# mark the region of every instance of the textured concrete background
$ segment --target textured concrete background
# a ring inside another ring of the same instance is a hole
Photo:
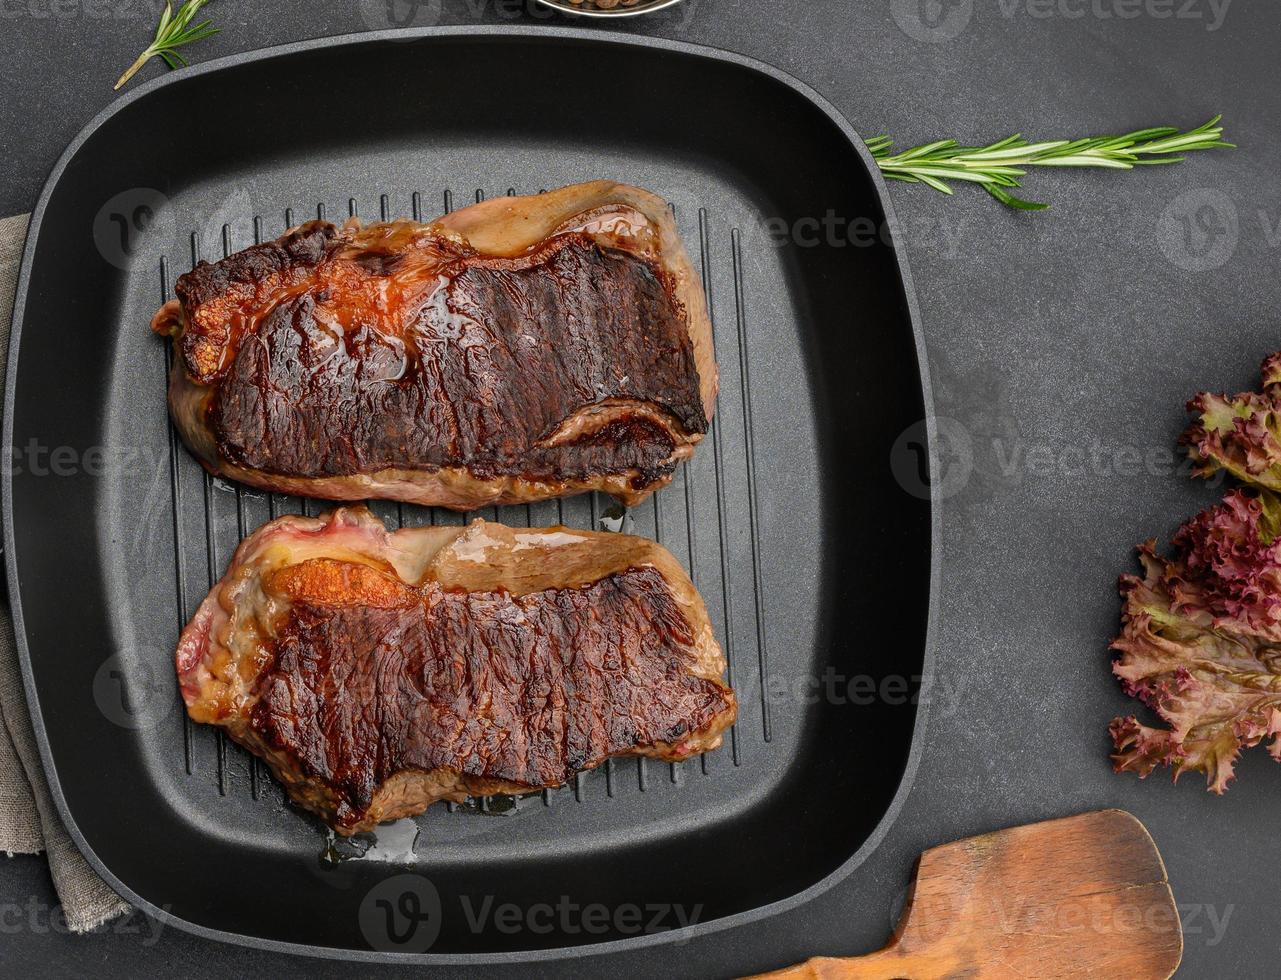
[[[1261,749],[1248,753],[1226,798],[1213,798],[1193,775],[1174,788],[1165,772],[1145,782],[1110,774],[1107,720],[1131,707],[1108,674],[1106,644],[1116,627],[1115,576],[1131,567],[1131,545],[1149,535],[1163,536],[1220,492],[1182,476],[1170,452],[1185,420],[1180,405],[1197,390],[1253,387],[1261,358],[1280,346],[1281,108],[1274,81],[1281,9],[1258,0],[893,0],[887,3],[692,0],[624,28],[737,50],[788,70],[820,90],[864,133],[890,132],[903,144],[948,136],[983,142],[1016,131],[1043,139],[1160,124],[1194,125],[1221,111],[1238,149],[1132,174],[1077,172],[1035,175],[1026,195],[1054,203],[1046,214],[1015,215],[965,187],[952,200],[920,187],[891,188],[903,220],[945,433],[945,508],[937,662],[942,688],[960,693],[935,700],[916,784],[887,842],[850,878],[812,903],[760,925],[611,960],[577,960],[568,970],[635,975],[726,975],[778,966],[815,953],[857,953],[884,942],[917,852],[933,844],[1006,825],[1106,806],[1124,807],[1143,819],[1161,847],[1183,915],[1187,948],[1181,977],[1273,977],[1281,914],[1275,883],[1281,856],[1272,825],[1281,807],[1281,774]],[[0,0],[0,214],[28,210],[65,143],[112,97],[111,83],[144,44],[155,19],[151,0]],[[71,939],[46,926],[53,894],[40,860],[0,861],[0,964],[14,975],[348,975],[353,967],[224,947],[168,929],[153,943],[147,922],[132,921],[139,931]],[[387,3],[219,0],[208,9],[224,32],[191,52],[198,59],[303,38],[389,26]],[[481,0],[397,1],[390,9],[411,24],[566,23],[518,4]],[[199,125],[199,106],[174,125]]]

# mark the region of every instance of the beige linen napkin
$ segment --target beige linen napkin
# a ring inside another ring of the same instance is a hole
[[[89,866],[64,829],[46,783],[26,701],[7,604],[0,600],[0,849],[10,854],[46,852],[52,878],[69,928],[76,932],[88,931],[128,911],[129,907]],[[0,219],[0,380],[4,375],[15,290],[28,219],[27,214]]]

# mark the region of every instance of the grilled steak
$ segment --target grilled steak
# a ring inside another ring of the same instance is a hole
[[[212,264],[204,262],[177,280],[176,297],[155,315],[152,329],[175,339],[170,411],[186,444],[209,471],[266,489],[341,500],[386,498],[464,510],[602,489],[633,505],[664,484],[708,429],[718,382],[710,328],[700,285],[664,203],[648,192],[600,180],[537,196],[494,198],[425,224],[403,221],[368,225],[313,222]]]
[[[735,693],[721,680],[726,665],[700,597],[675,559],[661,545],[629,535],[554,529],[518,529],[478,520],[465,527],[406,528],[390,534],[365,508],[343,508],[317,518],[282,516],[243,541],[230,566],[182,634],[175,659],[183,696],[193,720],[222,726],[232,738],[266,761],[294,801],[318,814],[342,835],[368,830],[381,821],[418,813],[436,800],[554,787],[616,755],[641,755],[675,761],[715,748],[736,715]]]

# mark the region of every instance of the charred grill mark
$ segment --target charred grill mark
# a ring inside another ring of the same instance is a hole
[[[385,226],[384,236],[354,253],[332,227],[314,222],[277,241],[256,246],[215,265],[202,264],[178,284],[186,320],[181,349],[189,375],[213,387],[207,418],[223,460],[253,470],[299,477],[336,477],[395,468],[429,470],[463,466],[480,479],[514,476],[535,480],[569,480],[629,472],[637,490],[671,474],[673,452],[683,433],[705,433],[707,425],[687,322],[660,270],[638,255],[605,247],[584,233],[563,233],[518,259],[482,258],[430,235],[414,240],[413,225]],[[541,444],[559,425],[583,411],[612,401],[649,406],[648,413],[628,414],[554,445]]]
[[[367,569],[351,573],[343,582],[381,597],[376,604],[332,603],[307,582],[333,578],[333,570],[280,583],[303,593],[276,634],[274,663],[260,678],[259,695],[248,720],[252,740],[289,759],[298,773],[324,784],[334,797],[338,826],[354,827],[364,816],[381,784],[400,771],[446,769],[469,777],[495,779],[537,787],[558,785],[612,755],[682,739],[733,707],[733,694],[720,683],[690,673],[695,636],[660,572],[648,566],[613,573],[591,584],[514,596],[506,592],[452,592],[433,582],[417,588],[394,582],[400,598],[388,596],[382,573]]]
[[[181,354],[188,372],[197,382],[209,384],[224,370],[245,331],[251,328],[260,304],[279,291],[300,284],[329,251],[337,232],[333,226],[322,222],[311,222],[274,241],[253,246],[216,263],[201,261],[189,272],[180,277],[175,284],[175,293],[187,317],[188,326],[181,340]]]

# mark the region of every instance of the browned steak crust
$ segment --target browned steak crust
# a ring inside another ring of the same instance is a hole
[[[418,813],[435,800],[554,787],[614,756],[640,754],[676,762],[716,747],[737,713],[734,693],[722,680],[726,666],[701,599],[677,561],[659,545],[634,536],[553,528],[513,528],[477,520],[463,527],[417,527],[389,533],[369,511],[355,507],[312,518],[291,515],[266,524],[242,543],[226,573],[183,632],[175,659],[183,696],[193,720],[221,726],[230,737],[264,759],[295,801],[315,812],[343,835],[370,829],[382,820]]]
[[[534,787],[557,785],[615,755],[642,745],[677,741],[730,708],[730,693],[718,682],[686,673],[694,637],[655,568],[628,569],[583,587],[546,590],[518,597],[503,593],[448,592],[435,585],[405,593],[396,606],[296,604],[276,640],[274,664],[261,676],[262,693],[250,716],[250,725],[264,743],[292,758],[304,779],[324,780],[336,799],[336,823],[345,827],[360,821],[371,805],[375,791],[399,771],[447,769],[470,776]]]
[[[387,498],[460,509],[527,501],[598,488],[633,504],[663,484],[708,430],[716,388],[716,370],[702,290],[662,201],[636,188],[596,181],[533,197],[486,201],[426,224],[404,221],[340,228],[318,221],[184,274],[151,325],[176,341],[169,406],[183,439],[208,470],[267,489],[341,499]]]
[[[244,467],[309,477],[348,475],[398,466],[421,468],[467,466],[475,476],[518,475],[545,482],[634,470],[637,490],[672,472],[674,442],[669,430],[635,414],[623,417],[624,425],[564,445],[541,445],[578,408],[610,399],[648,402],[670,413],[687,432],[706,432],[689,334],[654,269],[640,258],[601,247],[584,235],[563,235],[520,260],[450,259],[438,272],[447,285],[397,310],[403,329],[383,333],[348,307],[354,326],[335,337],[334,312],[323,303],[323,287],[282,301],[260,322],[252,343],[241,343],[209,409],[221,456]],[[259,266],[259,257],[242,253],[241,265]]]

